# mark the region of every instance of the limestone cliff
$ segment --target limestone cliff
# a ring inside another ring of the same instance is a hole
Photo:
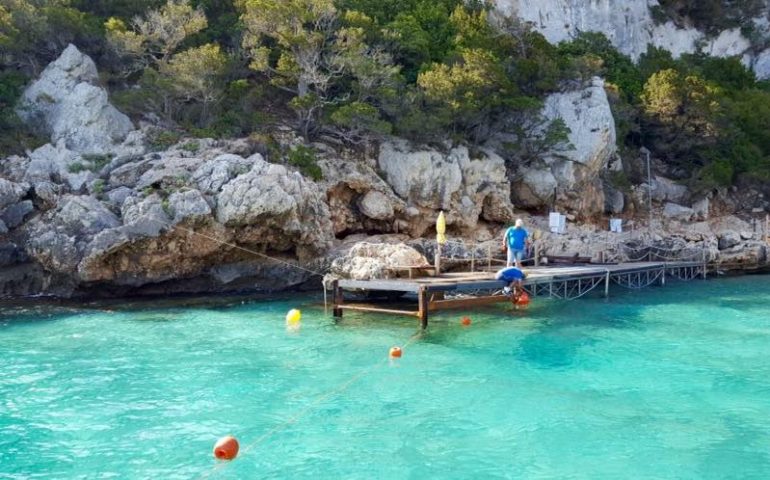
[[[760,50],[736,28],[721,31],[718,35],[708,35],[694,28],[682,28],[669,21],[658,23],[652,18],[651,9],[660,5],[656,0],[496,0],[496,6],[501,11],[531,25],[549,41],[555,43],[573,38],[580,32],[602,32],[622,52],[636,59],[647,50],[649,44],[669,51],[676,57],[685,53],[702,52],[716,57],[741,56],[745,64],[753,68],[758,78],[763,79],[770,78],[770,50],[759,43]],[[770,38],[770,31],[766,16],[754,19],[757,38]]]

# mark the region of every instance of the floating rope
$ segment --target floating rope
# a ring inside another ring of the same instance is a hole
[[[245,446],[241,451],[240,456],[244,455],[263,442],[275,435],[284,431],[301,420],[314,411],[323,402],[335,396],[343,393],[359,380],[381,368],[390,362],[390,358],[386,357],[383,361],[378,362],[356,374],[338,386],[320,395],[313,401],[295,415],[267,431]],[[199,478],[206,479],[215,473],[225,468],[233,462],[222,462],[217,464],[212,468],[203,473]],[[422,331],[411,335],[409,339],[401,346],[401,350],[403,351],[422,335]]]

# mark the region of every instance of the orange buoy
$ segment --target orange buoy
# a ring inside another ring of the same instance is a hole
[[[237,456],[239,449],[239,442],[232,436],[226,436],[222,438],[215,444],[213,452],[215,457],[220,460],[232,460]]]
[[[462,318],[461,323],[464,326],[470,326],[472,322],[470,318],[466,316]]]
[[[402,355],[402,349],[399,347],[395,346],[390,349],[390,350],[389,354],[391,358],[400,358]]]
[[[522,292],[522,293],[516,301],[516,305],[521,306],[525,306],[529,305],[530,301],[530,298],[527,292]]]

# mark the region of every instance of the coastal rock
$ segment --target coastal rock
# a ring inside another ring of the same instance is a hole
[[[753,68],[758,80],[766,80],[770,79],[770,48],[767,48],[758,55],[754,61]]]
[[[106,90],[98,85],[99,79],[95,64],[89,57],[83,54],[73,45],[69,45],[57,60],[52,63],[44,70],[39,79],[27,88],[22,97],[18,111],[21,118],[28,124],[42,133],[50,136],[52,143],[56,144],[61,141],[68,150],[79,153],[109,153],[127,137],[133,126],[128,117],[117,110],[109,102]]]
[[[403,244],[394,244],[361,242],[354,245],[345,256],[340,257],[333,261],[330,269],[330,273],[325,280],[340,278],[362,280],[388,278],[388,267],[411,265],[427,265],[428,263],[425,257],[413,248]]]
[[[318,164],[323,174],[323,179],[319,184],[326,192],[326,198],[335,235],[346,235],[374,231],[389,233],[396,231],[401,227],[402,231],[410,229],[410,222],[406,220],[406,203],[395,194],[392,189],[376,172],[373,167],[376,161],[368,158],[362,160],[344,150],[334,151],[328,148],[322,149],[314,145],[319,153]]]
[[[724,250],[728,249],[737,245],[741,242],[741,237],[738,233],[731,231],[726,231],[720,233],[718,237],[719,241],[718,245],[720,250]]]
[[[3,178],[0,178],[0,211],[9,206],[17,203],[24,197],[29,189],[29,185],[9,181]]]
[[[625,201],[624,194],[620,191],[614,188],[605,185],[605,212],[613,214],[619,214],[623,212],[625,205]]]
[[[134,191],[127,187],[119,187],[108,192],[107,193],[107,202],[112,205],[118,209],[122,209],[122,207],[127,198],[131,197],[134,193]]]
[[[419,150],[413,151],[411,145],[404,141],[391,141],[382,144],[379,156],[379,167],[384,173],[387,181],[398,195],[409,203],[421,207],[433,209],[450,209],[453,195],[460,190],[462,183],[462,172],[460,166],[460,156],[468,154],[467,149],[453,149],[447,154],[443,154],[435,150]]]
[[[680,185],[669,179],[661,176],[656,176],[652,182],[652,187],[651,191],[653,200],[660,202],[668,201],[674,203],[681,203],[687,194],[688,192],[687,187]]]
[[[375,190],[369,190],[360,200],[358,205],[362,213],[371,219],[380,220],[384,220],[392,218],[394,214],[394,209],[388,197],[384,194]]]
[[[518,180],[514,185],[514,200],[525,207],[550,206],[550,200],[556,195],[556,206],[570,212],[586,215],[602,212],[605,204],[604,189],[599,173],[607,169],[617,150],[615,124],[602,79],[594,78],[589,86],[581,90],[552,94],[546,100],[542,115],[549,121],[561,119],[570,130],[569,139],[569,148],[547,153],[540,164],[524,167],[517,173]]]
[[[0,215],[0,219],[8,229],[12,229],[22,224],[26,216],[34,211],[34,206],[32,201],[28,200],[25,200],[14,205],[7,207]]]
[[[753,61],[757,74],[764,70],[757,60],[753,60],[752,42],[743,36],[739,28],[726,29],[714,37],[691,27],[681,28],[669,20],[659,24],[652,18],[651,9],[659,6],[658,0],[495,0],[496,9],[506,15],[510,15],[531,26],[553,44],[574,39],[580,32],[599,32],[604,34],[616,48],[636,61],[646,52],[649,45],[667,50],[676,58],[684,54],[697,52],[721,57],[744,56],[744,63],[750,66]]]
[[[379,167],[393,191],[411,207],[416,208],[423,216],[413,218],[412,231],[415,236],[419,236],[434,223],[438,210],[445,210],[447,214],[447,223],[465,231],[474,229],[481,218],[509,219],[513,217],[513,207],[510,202],[510,190],[504,160],[493,152],[485,150],[472,157],[467,147],[458,145],[444,153],[429,148],[415,149],[405,141],[393,139],[381,145],[378,161]],[[494,206],[493,211],[484,211],[484,205]]]
[[[170,195],[168,199],[170,212],[173,212],[173,224],[185,221],[195,221],[210,216],[212,211],[202,194],[197,190],[184,190],[186,191],[175,192]]]
[[[708,220],[709,216],[710,206],[710,202],[707,196],[703,198],[692,204],[692,208],[698,220]]]
[[[253,168],[247,173],[239,176],[223,186],[216,199],[217,208],[216,217],[219,222],[231,228],[248,227],[244,234],[244,238],[254,238],[279,251],[283,251],[296,248],[299,255],[312,255],[325,250],[329,247],[333,236],[328,207],[318,186],[297,173],[290,173],[285,167],[267,163],[260,156],[255,155]]]
[[[191,179],[193,183],[197,185],[200,190],[206,194],[215,195],[219,193],[224,185],[237,176],[248,172],[251,168],[256,160],[260,160],[262,156],[256,156],[250,159],[246,159],[238,155],[230,154],[223,154],[200,165],[193,173]]]
[[[667,202],[664,206],[663,215],[668,218],[677,220],[682,221],[689,221],[694,217],[695,213],[691,208],[670,202]]]
[[[34,190],[35,196],[39,199],[39,203],[38,207],[45,209],[53,208],[58,202],[60,191],[59,187],[52,182],[42,181],[34,184]]]
[[[94,179],[94,173],[88,170],[78,170],[77,165],[82,162],[79,154],[67,148],[63,141],[55,145],[47,144],[35,150],[29,154],[29,161],[26,168],[24,179],[30,183],[47,182],[64,185],[72,191],[78,191],[88,182]]]
[[[124,225],[129,227],[133,235],[144,237],[158,237],[162,231],[171,225],[171,219],[166,211],[164,207],[164,202],[158,194],[153,194],[144,198],[138,197],[130,197],[125,200],[121,209],[121,214]]]
[[[30,230],[26,247],[28,255],[37,261],[45,268],[51,271],[66,273],[74,273],[88,244],[99,232],[120,226],[120,221],[106,206],[93,197],[66,195],[61,199],[58,207],[49,211],[26,226]]]

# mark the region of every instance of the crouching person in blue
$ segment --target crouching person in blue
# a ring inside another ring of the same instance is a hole
[[[514,303],[517,303],[524,291],[523,288],[523,280],[526,279],[526,275],[519,267],[508,267],[497,271],[495,278],[505,283],[505,287],[503,289],[504,294],[511,296]]]

